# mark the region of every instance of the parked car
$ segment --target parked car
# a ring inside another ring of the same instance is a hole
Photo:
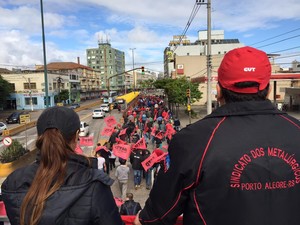
[[[88,136],[89,132],[89,124],[88,124],[85,122],[81,122],[80,125],[80,130],[79,135],[80,137],[87,136]]]
[[[99,118],[104,118],[105,117],[105,113],[103,109],[99,108],[100,109],[94,109],[92,114],[92,118],[94,119]]]
[[[100,105],[100,109],[101,109],[105,112],[109,112],[110,110],[109,104],[107,103],[102,104]]]
[[[75,109],[80,107],[80,103],[72,103],[70,107],[71,109]]]
[[[104,99],[103,97],[103,103],[109,103],[109,99],[105,97]]]
[[[0,123],[0,135],[2,135],[3,131],[7,129],[7,125],[5,123],[1,122]]]
[[[6,123],[9,124],[16,123],[20,123],[20,116],[24,114],[26,114],[26,112],[14,112],[6,119]]]

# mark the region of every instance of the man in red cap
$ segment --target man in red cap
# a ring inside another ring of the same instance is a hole
[[[270,89],[271,66],[268,57],[265,52],[249,47],[241,47],[228,52],[224,57],[218,71],[218,83],[217,88],[218,100],[221,106],[203,119],[183,129],[173,137],[168,149],[170,158],[170,168],[166,171],[162,171],[158,176],[143,209],[136,218],[135,224],[174,224],[178,216],[183,215],[183,224],[188,225],[280,225],[284,224],[295,225],[300,224],[300,121],[279,110],[267,99]]]

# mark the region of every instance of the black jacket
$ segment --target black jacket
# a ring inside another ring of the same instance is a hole
[[[68,167],[65,182],[61,188],[57,191],[47,200],[46,205],[39,224],[44,225],[64,224],[73,225],[90,225],[94,224],[100,225],[123,224],[121,219],[110,188],[113,182],[106,174],[96,169],[90,168],[86,159],[79,155],[77,156],[72,156],[68,163]],[[38,167],[38,161],[31,165],[17,170],[7,177],[2,186],[2,195],[6,208],[8,217],[12,225],[19,225],[19,219],[21,203],[31,184]]]
[[[137,150],[133,150],[130,155],[130,162],[132,166],[132,169],[135,170],[143,170],[143,168],[142,164],[141,164],[144,159],[143,156],[143,150],[141,150],[135,149]]]
[[[140,209],[141,211],[141,207],[139,203],[134,201],[135,200],[126,200],[121,206],[120,210],[120,214],[123,215],[135,215],[137,214]]]
[[[169,146],[170,166],[168,170],[160,172],[144,208],[140,214],[142,224],[173,224],[177,217],[183,213],[184,225],[299,225],[300,219],[300,121],[276,109],[269,100],[258,102],[247,102],[227,104],[217,109],[210,115],[175,134]]]

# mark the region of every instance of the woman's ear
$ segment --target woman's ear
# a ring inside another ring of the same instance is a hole
[[[71,147],[73,150],[76,148],[78,140],[79,140],[79,130],[77,130],[75,136],[74,134],[74,139],[72,140]]]

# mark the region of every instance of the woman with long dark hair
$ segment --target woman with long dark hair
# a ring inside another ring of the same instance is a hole
[[[37,127],[38,137],[36,142],[36,146],[38,150],[37,160],[32,164],[17,170],[7,177],[2,186],[2,196],[5,204],[8,217],[12,225],[48,225],[66,224],[70,225],[74,224],[79,225],[96,224],[100,225],[113,224],[123,224],[120,216],[111,191],[110,186],[113,182],[106,174],[92,167],[91,159],[74,152],[78,138],[80,126],[80,120],[76,112],[71,109],[64,107],[53,107],[45,110],[40,116],[37,122]]]

